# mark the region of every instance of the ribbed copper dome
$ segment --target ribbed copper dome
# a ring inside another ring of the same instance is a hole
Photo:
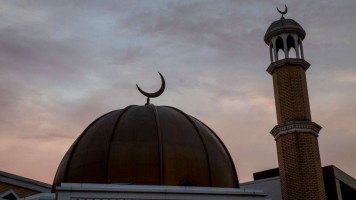
[[[174,186],[185,185],[237,188],[239,184],[233,161],[226,148],[222,142],[212,130],[200,121],[173,107],[150,105],[143,106],[131,106],[105,114],[89,125],[68,150],[61,162],[54,180],[52,191],[63,182],[84,183],[100,183],[109,184],[113,183],[143,185],[170,185]]]

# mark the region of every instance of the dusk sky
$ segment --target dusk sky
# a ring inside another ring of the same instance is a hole
[[[305,59],[312,65],[306,73],[313,121],[322,126],[319,137],[322,166],[334,165],[356,178],[356,0],[301,0],[297,1],[265,0],[176,0],[68,1],[0,0],[0,170],[51,184],[60,161],[72,143],[93,120],[110,111],[132,105],[143,105],[147,99],[136,90],[136,82],[145,90],[151,93],[160,87],[159,70],[166,78],[166,89],[162,96],[151,100],[152,104],[174,106],[199,119],[213,129],[227,146],[236,166],[240,182],[251,181],[253,172],[278,167],[275,141],[269,131],[277,124],[272,79],[266,70],[270,63],[268,47],[262,39],[269,25],[280,18],[275,6],[282,8],[287,4],[288,12],[286,17],[298,21],[307,33],[303,43]]]

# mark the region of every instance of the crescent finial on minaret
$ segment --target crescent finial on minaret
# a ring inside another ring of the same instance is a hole
[[[281,19],[285,19],[284,18],[283,14],[284,16],[288,11],[288,9],[286,5],[285,6],[285,10],[283,12],[280,10],[279,9],[277,6],[277,10],[281,15],[282,13]]]
[[[150,98],[154,98],[159,96],[164,92],[165,88],[165,81],[163,75],[159,72],[158,72],[161,78],[162,83],[160,88],[157,92],[151,93],[150,93],[143,91],[136,83],[137,88],[140,92],[142,94],[147,97],[147,101],[145,105],[149,105],[150,101],[149,97]]]

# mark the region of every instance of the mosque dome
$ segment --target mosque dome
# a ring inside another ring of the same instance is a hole
[[[299,23],[298,23],[292,19],[288,19],[282,18],[279,20],[275,21],[270,25],[265,34],[264,39],[265,42],[268,46],[269,44],[269,43],[274,36],[280,35],[284,33],[294,33],[298,35],[302,40],[304,39],[306,34],[304,30]]]
[[[199,120],[173,107],[163,106],[156,106],[150,104],[142,106],[134,105],[107,113],[90,124],[71,146],[60,163],[54,181],[52,191],[63,182],[82,183],[153,185],[165,185],[178,186],[182,185],[191,186],[224,187],[237,188],[239,184],[234,164],[230,155],[223,143],[211,129]]]

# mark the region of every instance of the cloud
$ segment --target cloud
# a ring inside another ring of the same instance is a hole
[[[153,104],[174,106],[200,119],[217,132],[229,149],[236,164],[241,182],[251,180],[253,172],[278,166],[275,143],[269,132],[276,123],[273,90],[271,76],[265,71],[269,64],[268,48],[262,40],[268,25],[279,18],[274,6],[284,6],[279,1],[201,1],[155,1],[50,1],[46,2],[28,1],[3,2],[0,11],[0,125],[0,166],[2,170],[51,183],[60,159],[74,140],[89,123],[104,113],[133,104],[142,105],[146,99],[135,90],[136,82],[147,91],[154,91],[160,84],[157,70],[166,77],[167,89],[161,97],[152,100]],[[303,43],[306,60],[313,65],[307,72],[309,92],[313,119],[324,127],[319,138],[323,165],[336,163],[339,168],[346,169],[355,177],[356,171],[350,167],[354,162],[351,158],[355,150],[352,144],[356,128],[352,124],[356,120],[354,78],[353,54],[356,42],[354,19],[356,3],[351,1],[308,1],[287,2],[289,10],[287,16],[296,20],[305,28],[307,35]],[[329,146],[340,146],[333,149]],[[17,146],[14,151],[13,144]]]

